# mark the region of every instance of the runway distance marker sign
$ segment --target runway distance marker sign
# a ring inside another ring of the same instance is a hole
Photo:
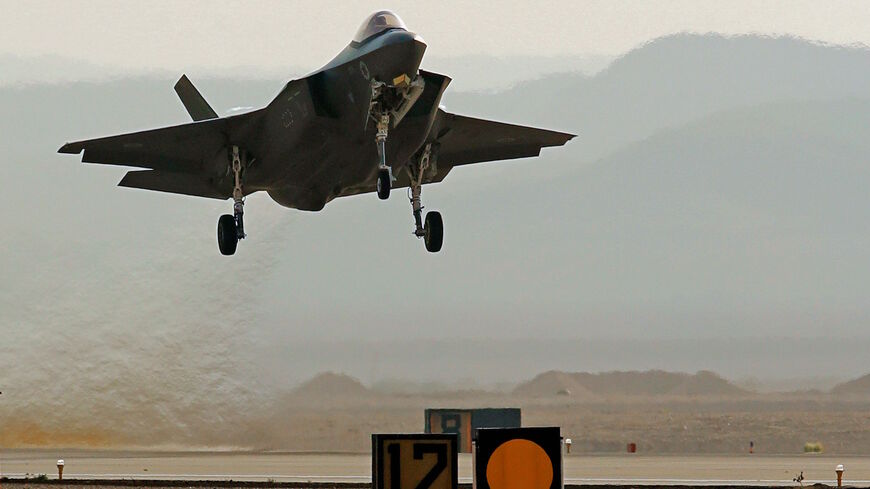
[[[530,428],[480,429],[475,432],[474,475],[475,489],[559,489],[563,486],[561,440],[560,429],[555,427]]]
[[[458,489],[458,436],[454,434],[372,434],[372,489]]]

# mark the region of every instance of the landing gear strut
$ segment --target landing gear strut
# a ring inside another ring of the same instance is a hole
[[[410,163],[407,168],[410,181],[409,192],[415,224],[414,235],[419,238],[423,238],[427,251],[435,253],[441,250],[443,242],[443,221],[439,212],[435,211],[426,212],[425,223],[422,217],[423,208],[421,198],[423,177],[429,167],[432,156],[432,146],[430,142],[425,147],[418,160]]]
[[[372,79],[371,84],[371,98],[368,117],[366,123],[371,119],[377,124],[376,143],[379,157],[378,168],[377,191],[378,197],[382,200],[388,200],[392,183],[395,179],[392,173],[392,168],[386,162],[386,142],[390,126],[396,127],[423,93],[425,85],[422,77],[417,76],[412,80],[407,74],[394,78],[391,84]]]
[[[393,179],[391,167],[386,164],[386,151],[385,146],[389,128],[390,118],[388,114],[384,113],[379,116],[377,124],[376,142],[379,158],[377,189],[378,197],[382,200],[388,200]]]
[[[244,198],[242,180],[245,163],[245,155],[240,153],[238,146],[232,146],[231,159],[232,157],[231,168],[234,178],[233,200],[234,198],[233,215],[226,214],[221,216],[218,222],[217,236],[220,251],[224,255],[233,255],[237,247],[238,241],[246,237],[244,230],[243,218],[244,212]]]
[[[425,83],[419,75],[412,80],[407,74],[392,79],[392,85],[372,79],[371,84],[371,98],[367,122],[371,118],[376,124],[376,142],[379,160],[378,164],[377,195],[382,200],[388,199],[393,180],[392,169],[386,162],[386,143],[390,126],[396,127],[408,112],[424,91]],[[406,167],[410,180],[409,193],[415,224],[414,236],[423,239],[428,252],[437,252],[441,250],[443,242],[443,223],[440,213],[433,211],[427,213],[424,220],[422,213],[421,191],[425,173],[435,162],[433,146],[430,142],[417,157],[413,158]]]

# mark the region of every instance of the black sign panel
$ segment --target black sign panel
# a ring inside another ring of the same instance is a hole
[[[373,434],[372,439],[372,489],[458,489],[458,436],[454,434]]]
[[[561,489],[563,480],[562,474],[561,436],[559,427],[545,427],[539,428],[481,429],[475,431],[475,483],[477,489]]]

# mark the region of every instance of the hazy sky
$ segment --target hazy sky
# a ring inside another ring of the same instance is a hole
[[[296,66],[316,68],[345,46],[367,13],[390,7],[429,42],[429,55],[454,56],[471,54],[510,55],[618,54],[651,38],[679,31],[738,33],[752,32],[790,34],[833,43],[870,43],[870,2],[857,0],[830,1],[786,0],[705,0],[627,1],[605,0],[522,2],[505,0],[356,2],[338,1],[135,1],[99,0],[75,1],[0,0],[0,54],[69,56],[95,63],[137,69],[180,69],[198,67],[250,66],[270,70]]]
[[[374,4],[363,2],[25,2],[0,0],[0,172],[8,184],[0,194],[6,232],[0,233],[0,379],[4,393],[0,413],[28,412],[41,422],[104,419],[114,411],[136,426],[193,427],[201,415],[224,421],[320,370],[346,371],[373,380],[382,378],[520,380],[549,369],[712,369],[730,376],[850,378],[867,373],[870,316],[867,281],[870,264],[870,50],[830,48],[784,39],[681,36],[651,44],[597,77],[554,76],[495,93],[463,93],[451,84],[444,102],[451,112],[579,133],[567,146],[543,151],[540,158],[464,166],[423,192],[425,206],[444,214],[445,250],[431,256],[411,234],[413,219],[403,190],[384,203],[371,194],[335,200],[318,214],[284,209],[260,191],[246,202],[246,240],[232,259],[220,255],[214,242],[217,217],[232,210],[229,202],[116,187],[127,168],[79,164],[80,157],[55,153],[64,142],[186,122],[189,118],[171,87],[181,70],[192,76],[219,114],[237,105],[265,106],[282,85],[274,80],[209,79],[196,72],[246,66],[275,73],[315,69],[344,47],[367,13],[392,7],[430,43],[429,56],[618,54],[649,39],[682,30],[789,34],[835,43],[870,42],[870,0],[863,3],[786,1],[580,2],[510,5],[493,1]],[[160,70],[171,76],[123,78],[104,83],[63,83],[99,70],[93,64],[115,67],[104,72]],[[504,74],[491,70],[445,71],[484,86]],[[75,57],[85,67],[48,58],[11,63],[7,55]],[[526,78],[537,57],[500,63]],[[2,85],[14,69],[32,84]],[[457,60],[478,68],[496,62]]]

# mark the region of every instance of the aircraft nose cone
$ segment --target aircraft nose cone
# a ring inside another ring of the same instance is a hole
[[[413,77],[417,73],[427,46],[421,37],[415,33],[403,30],[394,30],[385,34],[382,42],[385,65],[391,68],[384,79],[392,79],[403,74]]]
[[[389,32],[385,34],[385,45],[389,45],[409,43],[413,43],[420,46],[425,50],[426,44],[422,37],[413,32],[398,29]]]

